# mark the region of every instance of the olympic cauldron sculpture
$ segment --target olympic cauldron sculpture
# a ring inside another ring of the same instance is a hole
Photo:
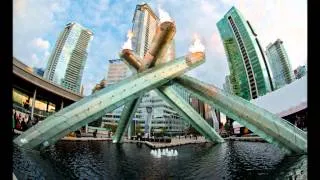
[[[169,62],[162,61],[175,34],[176,30],[175,24],[168,15],[162,18],[160,13],[160,22],[157,28],[153,40],[149,49],[143,58],[136,55],[132,49],[131,44],[132,33],[128,33],[128,40],[123,46],[120,56],[136,73],[130,77],[112,86],[107,87],[92,95],[88,96],[50,116],[41,123],[34,126],[15,139],[14,142],[21,147],[41,149],[47,147],[71,132],[72,132],[123,105],[124,106],[113,141],[115,143],[120,143],[131,119],[132,119],[143,95],[150,90],[154,90],[184,118],[182,119],[189,123],[207,139],[213,142],[220,143],[225,142],[214,129],[179,95],[174,86],[185,89],[194,96],[247,127],[253,132],[288,153],[307,153],[307,138],[306,133],[279,117],[239,97],[227,93],[214,86],[206,84],[194,78],[182,74],[204,63],[205,59],[205,49],[198,37],[196,37],[186,56],[181,57]]]

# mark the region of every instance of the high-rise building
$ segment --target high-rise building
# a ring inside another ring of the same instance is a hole
[[[39,76],[43,77],[44,73],[44,69],[42,68],[38,68],[34,67],[33,69],[33,73],[34,73]]]
[[[109,60],[108,70],[106,75],[106,79],[103,79],[100,83],[96,85],[97,88],[106,87],[119,82],[124,79],[130,75],[129,67],[124,63],[122,59],[113,59]],[[121,106],[113,111],[106,114],[102,119],[103,120],[102,124],[106,124],[118,122],[120,119],[121,114],[123,109],[123,106]]]
[[[205,119],[210,126],[215,127],[218,133],[219,126],[220,118],[220,112],[217,110],[213,108],[208,104],[203,102],[197,98],[192,96],[190,96],[190,103],[193,108],[201,115],[203,119]]]
[[[239,96],[247,100],[254,99],[265,94],[273,89],[272,81],[272,77],[269,71],[268,63],[265,58],[264,53],[257,38],[257,35],[248,21],[246,21],[242,14],[233,6],[217,24],[218,29],[221,37],[228,60],[229,67],[230,73],[230,79],[232,86],[232,90],[234,94]]]
[[[134,35],[132,39],[132,45],[133,49],[142,59],[148,50],[151,44],[156,31],[156,29],[159,24],[160,19],[158,17],[147,3],[142,3],[144,4],[138,4],[136,7],[134,15],[132,22],[133,23],[132,30],[132,31]],[[171,44],[170,44],[167,52],[163,59],[161,59],[161,62],[167,62],[173,60],[175,57],[175,46],[174,39]]]
[[[152,111],[151,120],[152,122],[151,127],[156,133],[159,129],[164,128],[167,133],[170,134],[182,133],[186,125],[182,120],[179,114],[172,109],[166,102],[153,91],[145,94],[138,108],[137,113],[141,119],[136,119],[139,124],[143,127],[147,118],[147,114],[146,107],[152,107]],[[133,33],[132,44],[133,49],[142,59],[150,47],[151,44],[156,31],[156,29],[160,22],[158,17],[153,11],[149,5],[145,3],[137,5],[134,13],[132,30]],[[160,61],[162,63],[174,60],[175,56],[175,48],[174,41],[172,41],[166,54]],[[182,92],[180,95],[185,96]]]
[[[306,65],[302,65],[304,66],[299,66],[294,70],[294,74],[296,79],[300,79],[302,77],[307,74],[307,69]]]
[[[80,92],[82,76],[87,57],[87,52],[89,48],[89,43],[93,37],[93,33],[89,30],[77,23],[72,22],[67,24],[64,29],[60,34],[55,46],[49,58],[46,70],[45,71],[44,77],[49,80],[66,88],[78,93]]]
[[[134,35],[132,39],[132,45],[133,49],[140,57],[144,57],[152,42],[152,38],[154,37],[158,23],[159,19],[148,4],[144,3],[142,4],[138,4],[136,7],[133,18],[132,23],[133,23],[132,28],[133,35]]]
[[[84,87],[85,86],[81,85],[80,95],[83,96],[84,92]]]
[[[109,60],[108,73],[107,71],[106,80],[106,86],[116,83],[122,80],[127,77],[128,77],[129,73],[129,69],[127,65],[121,60],[123,59],[111,59],[113,60]]]
[[[193,108],[204,118],[205,118],[205,113],[204,109],[205,111],[204,105],[205,107],[205,103],[198,99],[198,98],[191,96],[190,97],[190,103]]]
[[[273,83],[274,89],[278,89],[285,85],[290,83],[293,81],[294,77],[293,71],[288,57],[285,49],[283,45],[283,41],[279,39],[277,39],[274,43],[270,43],[267,47],[266,53],[270,67],[270,72],[272,73],[273,79]]]
[[[232,86],[230,80],[230,75],[227,75],[225,78],[225,83],[223,85],[223,90],[231,94],[232,94]]]

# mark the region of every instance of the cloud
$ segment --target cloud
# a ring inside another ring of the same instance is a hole
[[[32,54],[31,58],[33,62],[34,60],[35,63],[39,61],[39,59],[36,54]]]
[[[218,32],[213,32],[210,38],[209,45],[208,43],[209,48],[213,50],[218,56],[223,57],[225,56],[225,53],[221,38],[220,39],[220,34],[219,36]]]
[[[40,67],[37,65],[41,64],[41,62],[37,54],[33,53],[35,54],[32,54],[30,60],[31,58],[31,61],[29,65],[29,66],[34,67]]]
[[[211,83],[221,88],[228,71],[228,63],[216,24],[234,4],[250,22],[257,33],[263,48],[278,38],[282,39],[293,67],[305,63],[307,56],[307,12],[306,1],[296,0],[284,0],[280,1],[274,0],[265,1],[239,0],[212,1],[206,0],[191,0],[187,2],[178,0],[160,0],[154,1],[146,0],[158,15],[158,3],[173,18],[176,23],[177,30],[175,38],[176,52],[177,57],[185,55],[192,41],[192,35],[198,32],[206,48],[206,62],[188,73],[193,76],[205,82]],[[90,48],[83,76],[82,83],[85,88],[85,94],[90,94],[93,86],[105,77],[108,65],[108,59],[118,58],[118,53],[126,38],[126,33],[132,26],[132,19],[136,4],[141,2],[137,0],[123,2],[105,0],[95,1],[76,1],[62,0],[14,0],[13,15],[13,55],[28,65],[33,66],[45,66],[59,34],[67,23],[74,21],[79,23],[93,31],[94,35]]]
[[[45,57],[49,57],[50,54],[47,50],[45,53]]]
[[[22,17],[25,16],[26,5],[26,1],[24,0],[16,0],[15,2],[14,0],[13,9],[14,11],[16,16]]]
[[[32,41],[32,42],[35,47],[38,48],[45,50],[49,49],[50,45],[49,41],[45,40],[41,38],[37,38]]]
[[[124,36],[121,40],[116,36],[110,30],[108,31],[104,31],[97,33],[94,39],[91,43],[91,49],[87,59],[86,65],[84,71],[82,83],[83,81],[84,86],[84,90],[85,94],[91,94],[92,88],[105,77],[107,71],[108,65],[108,60],[112,59],[116,59],[120,57],[119,56],[118,54],[121,48],[121,45],[125,42],[125,38]]]
[[[215,6],[212,4],[211,4],[207,1],[202,0],[201,2],[200,0],[200,8],[203,12],[209,16],[212,16],[213,15],[215,10]]]
[[[38,66],[44,67],[46,63],[48,55],[45,55],[45,52],[49,51],[50,53],[51,49],[50,44],[55,43],[56,37],[52,38],[52,36],[58,33],[62,29],[57,29],[57,23],[58,19],[56,19],[56,14],[64,14],[66,9],[68,8],[68,0],[14,0],[13,3],[13,55],[21,61],[28,65],[33,66]]]

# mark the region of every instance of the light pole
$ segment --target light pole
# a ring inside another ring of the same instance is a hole
[[[145,122],[145,135],[147,132],[147,134],[149,138],[151,127],[151,119],[152,107],[150,106],[146,106],[147,116],[147,118]]]

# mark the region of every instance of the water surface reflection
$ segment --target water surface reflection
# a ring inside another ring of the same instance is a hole
[[[14,172],[18,179],[171,179],[271,179],[282,179],[287,176],[294,176],[295,172],[306,173],[306,156],[292,157],[284,157],[284,154],[277,148],[268,143],[250,142],[228,142],[216,145],[207,143],[207,144],[188,145],[175,147],[179,154],[177,157],[167,157],[155,158],[150,153],[150,148],[143,144],[132,144],[126,143],[119,145],[110,142],[92,141],[83,142],[71,141],[60,141],[55,145],[50,147],[43,152],[32,151],[21,149],[14,147],[13,166]]]

